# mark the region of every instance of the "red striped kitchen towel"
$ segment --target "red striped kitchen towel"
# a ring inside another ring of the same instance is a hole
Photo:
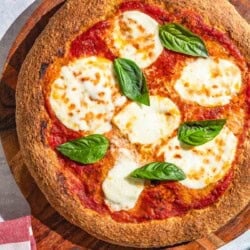
[[[17,219],[16,219],[0,222],[0,250],[36,250],[36,247],[31,226],[31,217],[29,216],[25,216]]]

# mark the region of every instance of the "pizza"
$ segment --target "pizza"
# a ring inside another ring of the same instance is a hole
[[[36,41],[22,66],[18,81],[16,100],[17,104],[16,116],[18,137],[25,162],[34,179],[53,207],[69,221],[96,237],[108,242],[126,246],[143,247],[159,247],[194,240],[218,229],[239,213],[249,203],[249,117],[250,89],[249,66],[250,52],[249,48],[250,28],[227,1],[192,0],[101,1],[68,0],[51,19],[46,28]]]

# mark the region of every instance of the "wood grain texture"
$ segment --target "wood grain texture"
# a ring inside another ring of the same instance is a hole
[[[231,3],[235,6],[237,10],[248,22],[249,24],[250,22],[250,1],[248,0],[230,0]]]
[[[96,239],[75,226],[69,223],[54,210],[49,204],[29,173],[24,163],[20,152],[15,129],[15,87],[20,66],[36,38],[44,28],[50,18],[61,5],[64,0],[44,0],[25,25],[16,39],[10,51],[0,84],[0,135],[7,160],[17,183],[30,205],[32,210],[32,226],[38,249],[93,249],[128,250],[134,248],[129,248],[112,245]],[[248,206],[243,212],[215,233],[196,241],[161,249],[184,250],[190,249],[194,250],[214,249],[235,238],[245,231],[250,228],[250,207]],[[230,0],[249,23],[250,21],[250,0]]]

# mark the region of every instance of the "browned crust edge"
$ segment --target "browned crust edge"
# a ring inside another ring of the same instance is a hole
[[[39,83],[39,72],[41,64],[52,62],[59,48],[63,48],[66,42],[83,27],[87,28],[108,15],[121,0],[97,0],[91,1],[69,0],[51,20],[45,30],[38,38],[23,64],[19,75],[16,96],[17,107],[16,114],[17,130],[24,159],[32,175],[50,203],[58,211],[69,221],[100,239],[113,243],[127,246],[142,247],[158,247],[196,239],[218,229],[241,211],[249,203],[250,185],[250,147],[249,136],[245,142],[244,151],[240,158],[240,164],[235,174],[234,180],[230,188],[220,199],[217,203],[204,209],[191,211],[182,217],[174,217],[164,220],[139,223],[118,223],[107,216],[103,216],[89,209],[84,209],[79,201],[63,191],[57,180],[57,171],[59,164],[55,152],[42,143],[40,133],[41,121],[50,121],[44,106],[44,102],[41,85]],[[250,27],[239,15],[233,7],[225,0],[221,1],[199,0],[170,0],[166,1],[147,0],[144,2],[163,5],[167,8],[190,8],[196,10],[209,23],[227,31],[249,62],[250,58]]]

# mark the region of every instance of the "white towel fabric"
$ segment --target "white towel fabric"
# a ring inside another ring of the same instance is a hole
[[[27,20],[33,12],[42,1],[43,0],[0,0],[0,15],[1,19],[0,26],[0,76],[9,50],[16,36],[19,32]]]

